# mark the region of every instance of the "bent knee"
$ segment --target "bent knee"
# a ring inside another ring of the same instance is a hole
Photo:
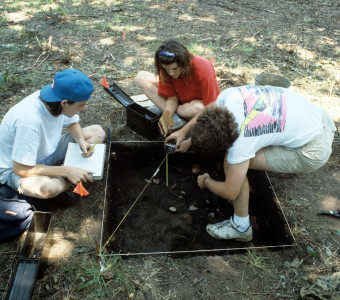
[[[191,108],[193,112],[195,115],[203,111],[205,106],[204,107],[204,102],[201,100],[193,100],[191,103],[192,107],[193,108]]]
[[[106,136],[106,134],[103,128],[99,125],[94,125],[95,134],[96,136],[96,140],[101,140],[98,142],[102,143],[104,140]]]
[[[50,181],[46,181],[46,182],[40,185],[35,191],[37,197],[41,199],[47,199],[56,197],[60,192],[58,188]]]
[[[99,125],[95,124],[96,125],[92,125],[83,129],[83,134],[87,142],[91,143],[95,143],[99,138],[99,143],[102,143],[104,140],[106,136],[106,134],[103,128]]]
[[[142,89],[146,87],[150,84],[157,86],[158,85],[157,82],[158,82],[157,77],[153,74],[147,71],[139,71],[137,74],[136,78],[135,76],[135,81],[136,85]]]
[[[20,188],[23,194],[29,196],[42,199],[47,199],[55,197],[61,192],[65,190],[64,186],[59,183],[61,181],[56,181],[51,178],[47,176],[36,176],[30,177],[22,178],[20,182]]]
[[[135,76],[135,82],[137,86],[142,87],[144,85],[149,72],[145,71],[140,71],[137,74],[136,78]]]
[[[203,111],[204,109],[204,104],[202,100],[194,100],[189,103],[186,103],[179,106],[177,110],[178,112],[178,114],[187,119],[191,119],[192,118]]]

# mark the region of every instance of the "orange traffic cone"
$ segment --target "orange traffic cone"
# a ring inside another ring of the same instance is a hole
[[[101,83],[105,88],[109,88],[109,84],[108,84],[105,76],[104,75],[101,81]]]
[[[83,187],[82,182],[79,182],[75,188],[74,188],[73,192],[79,194],[81,196],[85,196],[89,195],[89,192]]]

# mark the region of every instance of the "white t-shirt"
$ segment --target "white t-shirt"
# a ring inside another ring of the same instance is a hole
[[[56,117],[51,114],[43,103],[39,98],[40,90],[30,95],[14,106],[7,112],[0,125],[0,138],[1,142],[0,151],[0,182],[6,182],[5,179],[11,171],[12,167],[12,160],[24,165],[31,166],[41,163],[55,151],[61,136],[63,128],[75,123],[79,122],[79,116],[75,115],[70,118],[62,114]]]
[[[302,96],[290,90],[278,87],[264,86],[243,86],[228,89],[222,92],[218,97],[216,103],[218,107],[227,108],[235,117],[240,135],[228,151],[227,161],[231,164],[241,163],[254,157],[257,151],[265,147],[270,146],[280,145],[292,148],[297,148],[305,144],[322,131],[323,127],[322,118],[323,110]]]

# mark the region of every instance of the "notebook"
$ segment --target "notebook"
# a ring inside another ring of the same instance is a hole
[[[71,166],[81,168],[92,172],[92,179],[97,180],[102,179],[103,175],[106,148],[106,144],[96,144],[94,150],[93,156],[86,158],[82,157],[82,152],[78,144],[76,143],[69,142],[68,147],[65,158],[64,163],[65,166]]]

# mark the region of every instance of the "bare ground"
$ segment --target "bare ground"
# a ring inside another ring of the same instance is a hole
[[[99,82],[104,74],[109,82],[113,80],[131,95],[140,93],[132,80],[140,69],[153,71],[153,52],[163,40],[172,37],[179,39],[193,52],[208,59],[214,58],[220,88],[254,83],[254,76],[264,71],[287,76],[292,82],[291,88],[317,103],[331,114],[338,128],[340,111],[339,66],[339,2],[334,0],[265,1],[107,1],[25,1],[5,0],[0,5],[3,12],[0,22],[1,37],[0,56],[2,67],[0,74],[0,118],[12,106],[30,93],[51,82],[53,74],[70,66],[87,73],[95,84],[96,89],[86,111],[81,115],[82,125],[97,123],[105,128],[110,127],[112,140],[144,140],[126,126],[126,111],[104,92]],[[299,290],[318,276],[331,274],[340,270],[340,219],[316,215],[320,209],[340,209],[340,138],[338,129],[335,137],[331,159],[322,169],[307,175],[269,175],[296,240],[295,247],[283,251],[253,250],[242,254],[210,255],[176,259],[166,255],[137,257],[128,259],[105,257],[106,271],[101,274],[94,241],[99,241],[100,223],[104,197],[105,180],[86,186],[90,193],[77,208],[64,209],[52,214],[53,240],[48,267],[43,278],[36,281],[33,299],[269,299],[297,299]],[[0,292],[4,296],[23,241],[23,237],[13,242],[1,245],[0,258],[1,269]]]

